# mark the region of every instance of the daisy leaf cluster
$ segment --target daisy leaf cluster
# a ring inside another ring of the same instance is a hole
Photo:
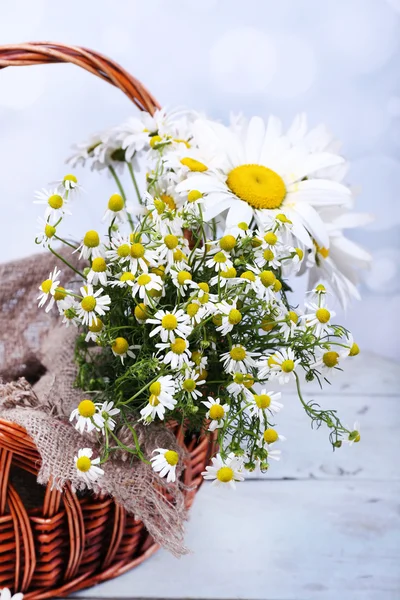
[[[72,160],[73,164],[91,162],[92,169],[109,169],[118,190],[105,202],[103,219],[106,229],[103,235],[96,229],[88,230],[79,244],[64,240],[58,232],[79,187],[76,177],[68,175],[53,189],[40,192],[37,199],[46,206],[38,240],[74,271],[70,290],[61,284],[72,279],[55,268],[40,286],[39,307],[49,310],[56,306],[64,323],[78,328],[76,358],[79,368],[77,384],[82,390],[82,399],[70,418],[81,434],[88,432],[100,442],[102,453],[94,458],[92,448],[82,448],[75,458],[75,466],[89,488],[103,473],[102,465],[116,451],[123,450],[145,460],[133,426],[137,423],[184,423],[189,433],[205,430],[218,437],[219,452],[203,475],[217,484],[232,486],[248,471],[269,469],[270,459],[280,459],[279,443],[285,439],[280,433],[279,414],[284,407],[284,387],[292,381],[298,390],[299,400],[314,426],[326,425],[333,448],[360,440],[359,431],[343,425],[334,409],[326,410],[303,399],[300,383],[317,379],[321,384],[360,351],[349,332],[335,321],[329,294],[330,290],[345,303],[355,289],[348,260],[343,270],[339,261],[329,260],[330,227],[321,214],[326,209],[344,214],[351,206],[351,191],[338,179],[344,160],[328,148],[330,139],[326,132],[307,131],[304,120],[299,119],[285,135],[277,119],[270,119],[266,127],[261,119],[239,120],[226,127],[190,113],[161,111],[152,116],[144,114],[82,146]],[[302,307],[291,305],[289,278],[306,270],[319,274],[332,285],[315,282]],[[156,473],[174,482],[180,457],[173,449],[155,448],[151,463]],[[135,209],[129,206],[116,163],[130,174],[138,203]],[[54,249],[54,241],[65,243],[78,258],[78,267]],[[146,160],[145,190],[140,193],[135,171],[138,159]],[[133,438],[130,444],[121,439],[120,432],[128,428]]]

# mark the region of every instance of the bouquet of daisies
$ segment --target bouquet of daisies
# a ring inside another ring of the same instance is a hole
[[[63,234],[64,221],[80,189],[76,175],[66,175],[53,189],[40,192],[36,201],[46,206],[38,241],[60,258],[53,244],[63,242],[79,259],[78,266],[62,256],[63,262],[74,271],[74,286],[64,288],[65,275],[56,268],[40,286],[39,305],[49,311],[55,304],[65,325],[77,327],[76,359],[78,367],[77,385],[86,391],[69,418],[80,432],[93,432],[101,442],[102,452],[96,456],[91,448],[82,447],[75,459],[77,472],[89,486],[103,475],[102,465],[115,449],[121,448],[144,460],[134,423],[182,423],[189,432],[207,431],[218,438],[219,452],[202,475],[218,484],[232,486],[253,469],[267,470],[271,459],[280,458],[279,414],[284,404],[283,386],[294,381],[301,404],[314,425],[326,424],[333,447],[360,441],[359,427],[345,428],[334,410],[324,410],[302,398],[301,383],[316,379],[321,383],[360,351],[348,330],[336,323],[331,301],[335,295],[343,305],[358,294],[356,287],[358,269],[369,265],[369,255],[342,235],[345,227],[366,224],[368,217],[350,212],[353,202],[351,191],[343,182],[346,172],[346,161],[334,151],[335,143],[323,127],[308,131],[304,115],[297,118],[285,134],[279,119],[235,118],[228,127],[190,112],[159,110],[153,116],[145,113],[78,146],[70,161],[73,166],[89,163],[94,170],[106,170],[115,179],[116,191],[104,204],[101,227],[86,232],[81,243],[72,241]],[[155,448],[151,461],[154,470],[173,483],[180,456],[170,448]],[[292,276],[308,271],[311,288],[303,306],[291,305]],[[121,442],[118,430],[128,423],[132,434],[132,445]],[[138,165],[145,162],[145,182],[138,178]],[[121,180],[131,179],[129,191]]]

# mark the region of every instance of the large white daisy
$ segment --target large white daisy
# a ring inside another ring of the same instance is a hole
[[[329,237],[325,226],[317,211],[319,207],[348,205],[351,200],[351,192],[345,185],[331,179],[314,177],[315,172],[344,164],[344,159],[339,155],[324,151],[311,151],[305,143],[295,144],[288,136],[283,134],[280,120],[270,116],[266,127],[262,118],[253,117],[248,124],[238,129],[233,130],[220,124],[205,120],[198,120],[194,125],[195,138],[201,151],[202,144],[217,149],[222,158],[218,167],[210,168],[201,172],[191,173],[176,188],[181,192],[197,190],[203,194],[204,216],[207,221],[222,214],[226,217],[225,225],[227,230],[233,229],[240,223],[250,224],[254,217],[259,224],[274,214],[284,213],[293,223],[293,233],[310,248],[313,239],[324,246],[329,245]]]

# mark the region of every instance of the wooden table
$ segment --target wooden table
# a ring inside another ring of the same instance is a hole
[[[400,365],[370,354],[347,360],[345,373],[338,373],[331,385],[321,392],[315,384],[308,384],[306,398],[314,398],[324,407],[338,407],[345,423],[352,426],[355,419],[361,422],[361,443],[332,452],[325,429],[312,431],[292,387],[284,389],[284,410],[279,414],[280,431],[289,439],[280,447],[284,456],[280,463],[273,463],[267,476],[252,479],[238,485],[236,492],[217,489],[205,484],[196,499],[187,528],[187,545],[193,552],[178,561],[163,550],[130,573],[86,591],[74,597],[97,599],[178,599],[337,600],[400,600],[400,468]]]

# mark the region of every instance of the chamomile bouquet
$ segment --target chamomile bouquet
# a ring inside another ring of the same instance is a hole
[[[63,274],[56,268],[40,286],[39,305],[49,311],[55,305],[65,325],[77,327],[76,359],[78,366],[77,383],[85,392],[69,418],[80,432],[97,432],[102,450],[95,458],[92,448],[83,447],[75,458],[76,469],[89,486],[104,474],[102,466],[114,449],[123,449],[144,460],[135,431],[135,424],[182,422],[187,430],[217,436],[219,451],[203,474],[204,478],[231,487],[255,469],[267,470],[271,460],[280,458],[279,414],[284,402],[282,391],[289,381],[294,381],[300,402],[314,425],[326,425],[333,448],[360,440],[358,428],[345,428],[334,409],[326,410],[302,398],[301,383],[317,379],[320,383],[360,352],[349,331],[337,323],[330,302],[335,295],[344,305],[357,294],[357,270],[368,265],[370,256],[342,235],[347,224],[365,224],[367,217],[352,212],[352,191],[343,183],[347,164],[335,150],[335,143],[324,127],[308,130],[304,115],[299,116],[285,133],[279,119],[234,118],[228,127],[191,112],[161,110],[152,115],[145,113],[78,146],[70,165],[90,164],[93,170],[107,170],[115,182],[115,193],[104,202],[102,235],[95,223],[79,243],[64,239],[63,224],[81,188],[75,175],[68,174],[50,190],[41,190],[36,200],[46,206],[38,241],[60,258],[54,244],[62,242],[79,258],[78,266],[63,255],[63,262],[74,271],[76,287],[63,287]],[[169,482],[175,480],[179,455],[170,448],[153,448],[152,467]],[[290,298],[294,275],[309,272],[310,289],[303,306],[292,305]],[[131,179],[136,202],[131,205],[120,175],[124,170]],[[133,437],[129,447],[119,439],[119,429],[128,423]],[[138,181],[138,164],[146,163],[146,181]]]

